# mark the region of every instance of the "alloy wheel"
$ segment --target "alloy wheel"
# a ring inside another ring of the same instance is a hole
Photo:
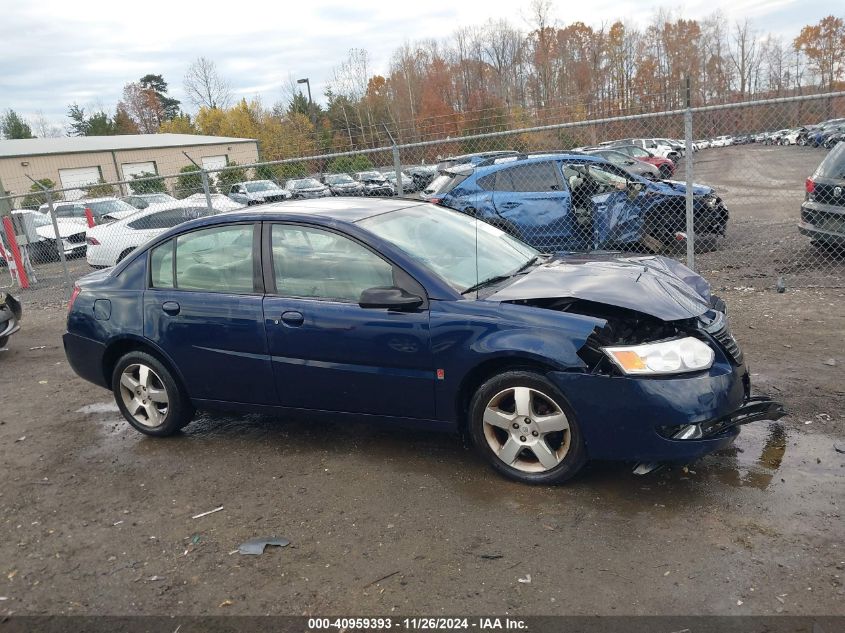
[[[147,365],[136,363],[127,366],[121,374],[120,383],[120,391],[123,403],[135,421],[144,426],[154,428],[162,425],[168,413],[169,398],[163,382],[156,372]]]
[[[566,456],[570,448],[571,436],[569,422],[565,414],[552,398],[536,389],[525,387],[511,387],[496,394],[485,407],[483,418],[483,432],[490,448],[501,461],[511,467],[524,472],[536,473],[545,472],[558,466]]]

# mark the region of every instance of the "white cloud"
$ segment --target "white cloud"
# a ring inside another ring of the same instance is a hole
[[[320,98],[335,67],[352,47],[365,48],[370,52],[373,72],[386,73],[392,51],[407,40],[448,37],[459,26],[478,25],[490,19],[505,18],[526,31],[529,27],[529,0],[433,0],[397,3],[365,1],[351,5],[340,0],[285,3],[257,0],[233,7],[232,2],[173,2],[169,0],[146,0],[141,4],[116,4],[111,0],[43,0],[36,3],[7,3],[0,29],[3,52],[0,62],[0,108],[11,107],[26,115],[42,109],[47,117],[63,124],[67,105],[75,99],[83,105],[98,102],[111,109],[119,98],[124,84],[148,73],[162,73],[176,98],[183,99],[182,77],[188,65],[200,55],[214,60],[240,97],[259,95],[269,105],[282,97],[282,86],[290,75],[310,78],[315,99]],[[798,25],[814,21],[831,11],[824,0],[688,0],[685,4],[661,0],[646,3],[632,0],[593,0],[589,2],[556,2],[552,7],[559,24],[580,21],[595,25],[620,19],[643,25],[658,6],[679,11],[687,18],[700,18],[720,8],[728,19],[754,18],[759,28],[794,35]],[[783,17],[794,12],[793,20]]]

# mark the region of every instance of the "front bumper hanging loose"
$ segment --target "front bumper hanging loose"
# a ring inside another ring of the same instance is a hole
[[[715,437],[731,429],[754,422],[764,420],[775,421],[787,415],[783,405],[766,396],[754,396],[748,398],[739,408],[727,415],[704,423],[686,425],[673,434],[671,439],[678,441],[700,440]],[[638,462],[633,469],[634,474],[643,475],[655,471],[663,466],[666,462]]]

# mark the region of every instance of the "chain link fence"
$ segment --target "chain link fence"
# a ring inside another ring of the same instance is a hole
[[[0,286],[26,275],[29,287],[51,289],[57,299],[65,298],[74,280],[95,268],[112,266],[145,241],[182,222],[202,216],[270,202],[317,197],[402,196],[424,199],[471,215],[516,236],[542,251],[657,253],[674,257],[697,269],[718,286],[841,286],[845,255],[845,93],[832,93],[554,124],[254,164],[204,170],[199,164],[157,165],[158,171],[169,175],[138,174],[130,180],[59,189],[36,173],[29,182],[3,183],[12,194],[0,198],[12,211],[5,220],[0,265],[11,268]],[[20,256],[15,258],[12,233]]]

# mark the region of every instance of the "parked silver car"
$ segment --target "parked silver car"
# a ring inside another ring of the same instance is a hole
[[[593,150],[585,150],[585,153],[602,157],[623,169],[630,174],[656,180],[661,179],[660,171],[655,165],[639,160],[633,158],[624,153],[610,149],[597,149]]]
[[[302,178],[300,179],[292,179],[287,181],[286,186],[293,196],[300,199],[313,198],[328,197],[332,195],[331,189],[314,178]]]
[[[232,201],[248,206],[272,202],[284,201],[291,198],[292,194],[289,190],[281,187],[271,180],[258,180],[231,184],[228,196]]]

